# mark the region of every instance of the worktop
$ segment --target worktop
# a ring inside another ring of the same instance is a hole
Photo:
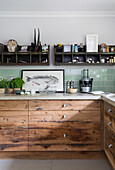
[[[0,100],[34,100],[32,99],[37,100],[35,99],[40,100],[38,99],[43,100],[83,100],[81,99],[87,100],[85,99],[92,100],[96,100],[101,99],[101,96],[91,95],[93,94],[79,93],[74,94],[64,93],[56,93],[52,94],[38,93],[39,94],[31,95],[32,94],[28,95],[23,95],[7,94],[1,94],[0,96]]]
[[[24,95],[8,94],[0,94],[0,100],[101,100],[101,99],[106,102],[108,102],[108,103],[113,105],[114,107],[115,105],[115,94],[113,93],[103,94],[97,95],[85,93],[78,93],[74,94],[66,93],[56,93],[50,94],[42,93],[38,93],[34,95],[29,94],[31,95]]]

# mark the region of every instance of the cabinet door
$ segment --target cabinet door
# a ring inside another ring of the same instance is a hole
[[[70,101],[72,100],[62,100],[64,101],[58,100],[30,100],[29,103],[29,110],[50,110],[48,111],[55,110],[53,111],[58,110],[56,111],[61,110],[61,111],[66,110],[87,110],[91,111],[92,109],[92,111],[96,110],[96,111],[98,110],[99,112],[100,108],[100,101],[96,100],[98,101],[90,100],[84,100],[86,101],[81,100],[73,101],[75,100]]]
[[[101,150],[101,143],[100,138],[101,140],[100,119],[100,111],[82,111],[78,110],[80,111],[29,111],[29,150],[32,151],[94,151]]]
[[[13,101],[8,103],[8,101],[2,101],[0,104],[1,105],[0,108],[0,151],[28,151],[28,110],[24,108],[28,107],[27,106],[27,101],[23,103],[23,101]],[[22,111],[21,108],[21,104],[22,106]],[[9,107],[9,111],[8,109]]]
[[[115,107],[107,103],[105,103],[104,108],[104,138],[105,148],[105,152],[114,169],[115,169]]]

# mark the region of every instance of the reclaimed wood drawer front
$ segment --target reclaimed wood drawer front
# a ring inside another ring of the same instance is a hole
[[[5,111],[0,111],[0,151],[28,151],[28,111],[7,111],[3,110]]]
[[[86,150],[88,151],[90,147],[90,149],[95,151],[96,150],[101,150],[100,138],[101,138],[100,134],[100,130],[93,130],[87,129],[89,130],[81,129],[72,129],[72,128],[68,130],[62,128],[58,128],[54,130],[53,128],[49,128],[45,129],[40,128],[38,129],[30,129],[29,132],[29,151],[42,151],[46,150],[53,151],[57,150],[61,151],[61,150],[65,151],[68,150],[72,150],[72,149],[77,151],[80,150],[80,149],[85,151]],[[57,145],[61,145],[62,147],[62,148],[58,146],[56,149]],[[71,145],[71,149],[70,147]]]
[[[112,156],[112,158],[113,156],[115,160],[115,135],[109,128],[105,128],[105,149],[108,150],[109,150],[109,151]]]
[[[105,106],[105,112],[112,116],[114,119],[115,117],[115,107],[105,102],[104,108]]]
[[[105,122],[105,126],[111,128],[112,132],[113,130],[115,134],[115,118],[106,112],[105,113],[105,117],[104,118]]]
[[[86,150],[95,150],[101,150],[101,143],[100,138],[101,140],[100,119],[100,111],[87,111],[77,110],[75,111],[30,111],[29,114],[29,150],[32,151],[36,151],[34,150],[41,151],[56,151],[54,150],[63,151],[61,150],[66,151],[66,150],[70,151],[74,150],[79,151],[80,149],[85,151]]]
[[[96,110],[100,110],[100,101],[95,101],[85,100],[87,101],[79,100],[75,101],[71,100],[67,101],[69,100],[62,101],[58,100],[48,100],[50,101],[46,100],[32,100],[30,101],[29,102],[29,110],[93,110],[91,111]]]
[[[45,128],[49,127],[58,128],[62,128],[69,129],[73,128],[84,129],[100,129],[100,112],[98,111],[64,111],[30,111],[29,114],[29,128]]]
[[[10,130],[12,129],[8,130],[0,130],[0,151],[28,151],[28,134],[27,136],[28,131],[27,130],[19,129],[21,130],[14,129]]]
[[[0,101],[0,110],[28,110],[28,101],[23,100],[25,101],[20,100],[22,101],[18,100],[19,101],[15,100],[2,101],[4,100]]]

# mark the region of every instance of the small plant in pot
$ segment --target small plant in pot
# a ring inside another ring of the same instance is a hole
[[[8,94],[13,93],[13,88],[11,84],[11,81],[9,80],[10,81],[6,81],[6,85],[7,91]]]
[[[5,92],[6,84],[6,80],[4,79],[3,78],[0,82],[0,94],[4,94]]]
[[[23,78],[16,77],[18,78],[13,78],[11,81],[11,85],[14,90],[14,92],[19,91],[20,91],[24,83],[26,83],[21,79]]]

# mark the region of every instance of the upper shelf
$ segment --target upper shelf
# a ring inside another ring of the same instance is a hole
[[[79,49],[79,47],[77,52],[74,51],[74,49],[73,45],[65,45],[67,48],[64,49],[64,45],[61,47],[60,47],[56,45],[54,45],[54,65],[114,65],[115,63],[115,45],[113,45],[109,46],[109,52],[104,51],[103,53],[100,46],[98,46],[98,52],[86,52],[86,45],[84,45],[82,49]],[[112,49],[114,46],[114,51],[111,51],[111,47]]]
[[[2,51],[0,53],[0,65],[49,65],[49,55],[50,47],[48,44],[47,49],[42,47],[45,47],[41,45],[39,49],[32,50],[31,46],[27,46],[27,50],[26,51],[22,51],[21,48],[22,47],[24,46],[18,46],[15,52],[8,52],[7,46],[4,45],[4,47]]]

